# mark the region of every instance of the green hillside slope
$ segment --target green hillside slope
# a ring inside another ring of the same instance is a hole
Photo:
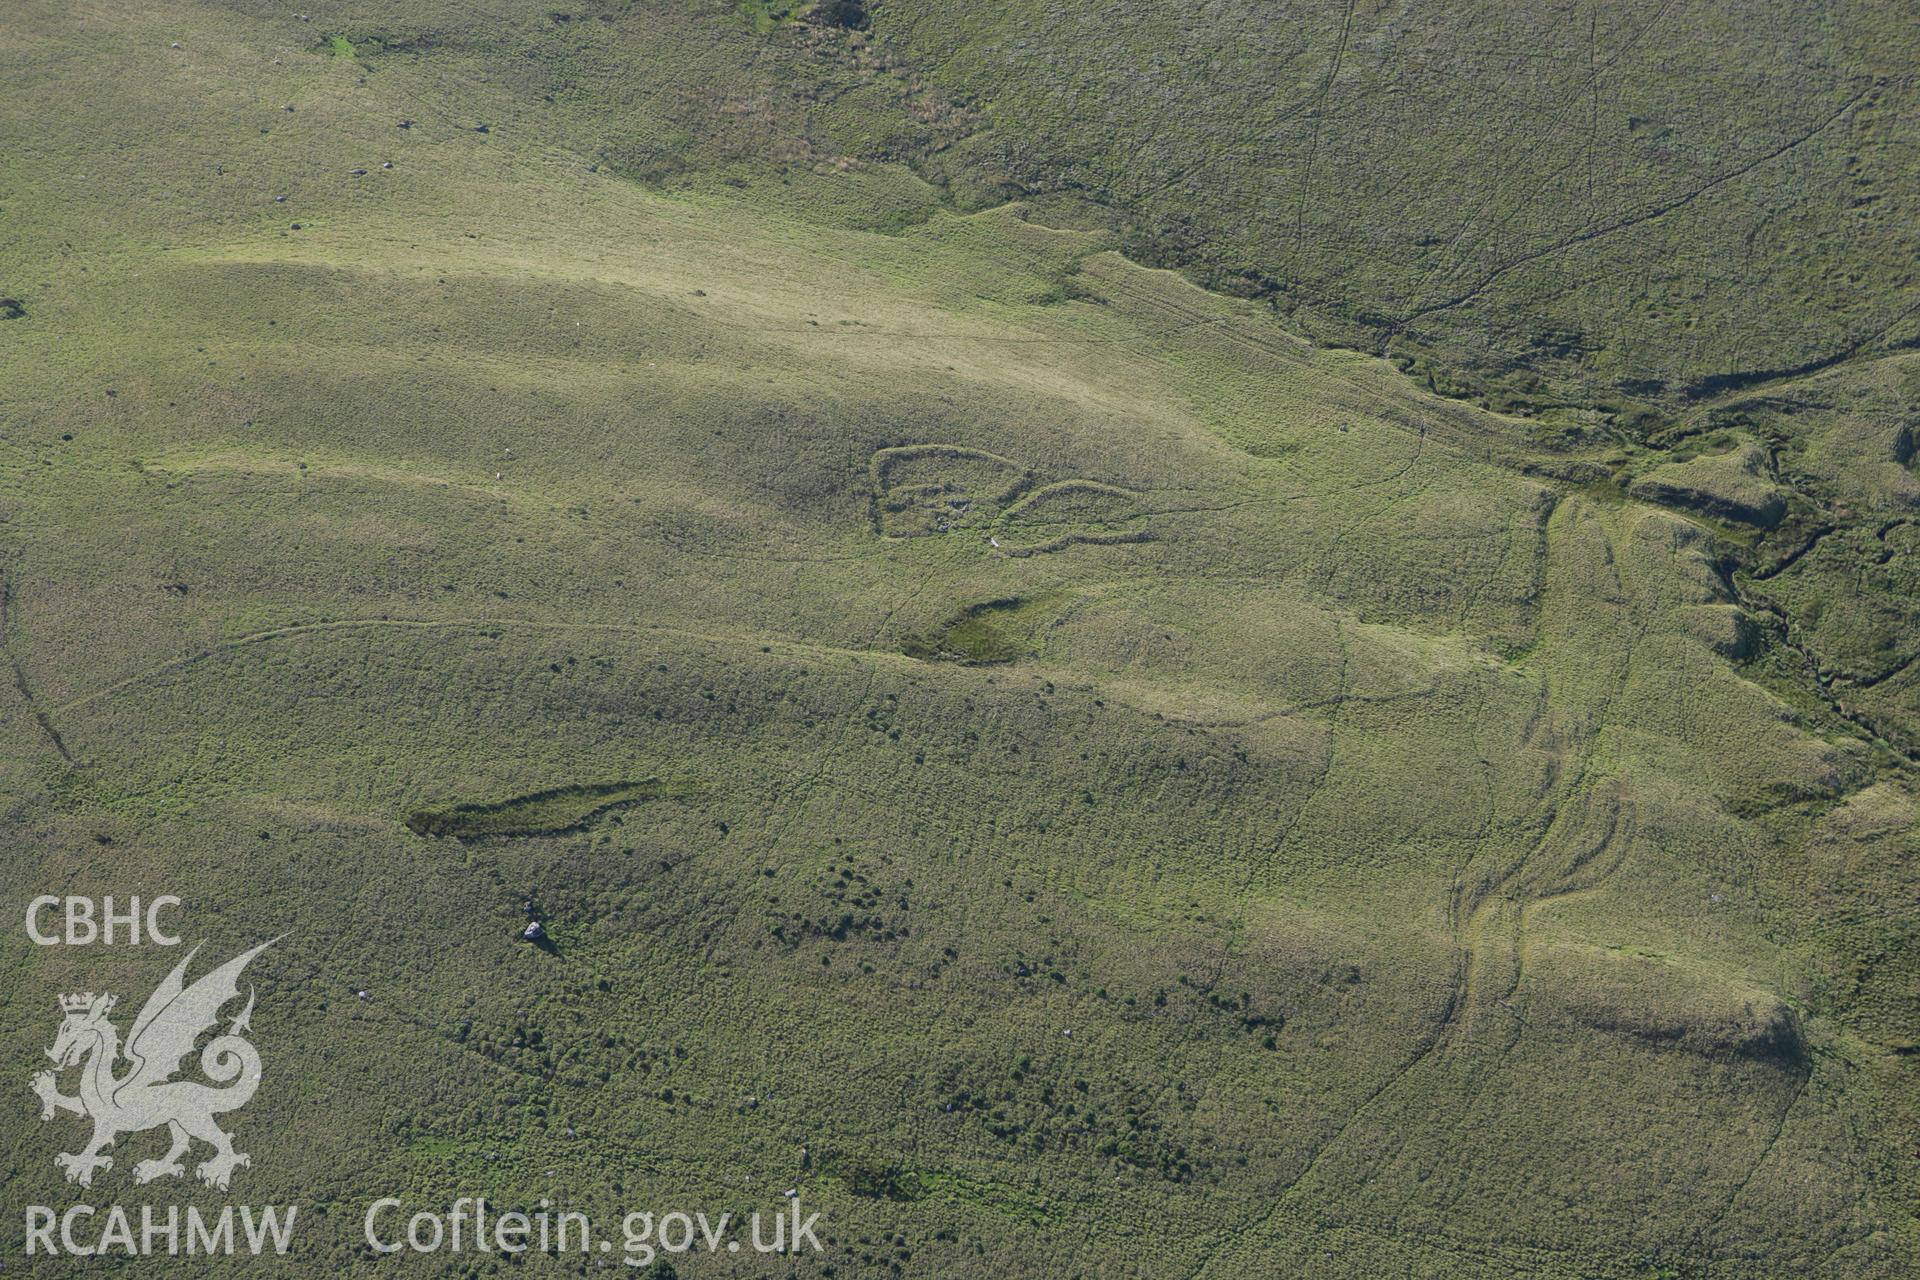
[[[261,1091],[231,1125],[254,1157],[231,1192],[126,1179],[158,1135],[129,1138],[94,1202],[301,1204],[301,1237],[286,1258],[196,1261],[207,1275],[574,1273],[602,1259],[373,1257],[359,1231],[368,1198],[627,1208],[773,1209],[790,1187],[821,1217],[822,1255],[673,1258],[685,1276],[1901,1277],[1920,1253],[1914,545],[1911,150],[1900,26],[1876,7],[1803,26],[1676,8],[1256,14],[1237,5],[1111,16],[1093,7],[877,5],[864,31],[762,5],[443,5],[27,4],[0,21],[0,290],[20,314],[0,323],[0,877],[11,912],[39,893],[175,895],[207,958],[280,937],[255,964]],[[144,995],[177,957],[147,949],[37,947],[9,929],[0,1008],[9,1102],[0,1244],[21,1274],[70,1275],[71,1261],[23,1258],[22,1207],[73,1201],[29,1092],[68,990]]]

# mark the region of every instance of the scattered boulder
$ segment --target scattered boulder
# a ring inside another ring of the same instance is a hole
[[[553,938],[540,921],[531,918],[520,934],[521,940],[550,955],[558,955],[558,949]]]

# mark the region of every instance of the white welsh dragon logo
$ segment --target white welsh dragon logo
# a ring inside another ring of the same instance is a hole
[[[142,1160],[133,1167],[136,1184],[185,1173],[181,1160],[194,1138],[214,1147],[214,1155],[197,1167],[199,1179],[210,1186],[226,1190],[235,1169],[251,1163],[213,1119],[242,1106],[254,1095],[261,1074],[259,1053],[241,1034],[248,1031],[254,995],[224,1033],[210,1040],[199,1055],[200,1070],[218,1086],[174,1078],[202,1034],[216,1026],[220,1009],[237,995],[241,970],[271,942],[243,953],[187,986],[183,978],[197,948],[178,964],[147,1001],[133,1023],[124,1050],[109,1016],[117,997],[87,993],[60,997],[65,1018],[47,1055],[59,1070],[81,1067],[78,1097],[59,1093],[55,1071],[41,1071],[31,1084],[40,1101],[43,1122],[62,1110],[93,1119],[93,1137],[81,1151],[54,1156],[68,1180],[89,1187],[96,1172],[112,1168],[112,1158],[100,1153],[121,1135],[166,1125],[172,1142],[163,1158]],[[115,1062],[123,1056],[132,1066],[116,1077]]]

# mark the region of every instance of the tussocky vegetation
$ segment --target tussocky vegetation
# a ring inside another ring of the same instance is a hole
[[[475,2],[67,4],[22,0],[0,22],[0,725],[1,878],[15,905],[41,893],[180,894],[185,933],[220,954],[285,935],[254,964],[262,1087],[231,1127],[253,1158],[233,1194],[304,1209],[288,1258],[206,1262],[205,1273],[492,1275],[586,1259],[373,1258],[358,1227],[371,1196],[585,1209],[768,1210],[792,1187],[823,1222],[821,1257],[671,1259],[693,1276],[1906,1277],[1920,1251],[1920,864],[1915,834],[1920,665],[1914,18],[1891,5],[1400,5]],[[144,996],[169,967],[151,951],[37,948],[11,933],[0,1017],[13,1103],[0,1242],[26,1275],[19,1206],[70,1202],[27,1091],[68,989]],[[167,1204],[201,1191],[133,1187],[131,1147],[90,1197]],[[534,908],[553,946],[520,941]]]

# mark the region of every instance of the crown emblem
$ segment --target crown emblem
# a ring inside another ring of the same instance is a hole
[[[90,1008],[94,998],[94,992],[65,994],[60,997],[60,1002],[63,1009],[68,1012],[84,1012]]]

